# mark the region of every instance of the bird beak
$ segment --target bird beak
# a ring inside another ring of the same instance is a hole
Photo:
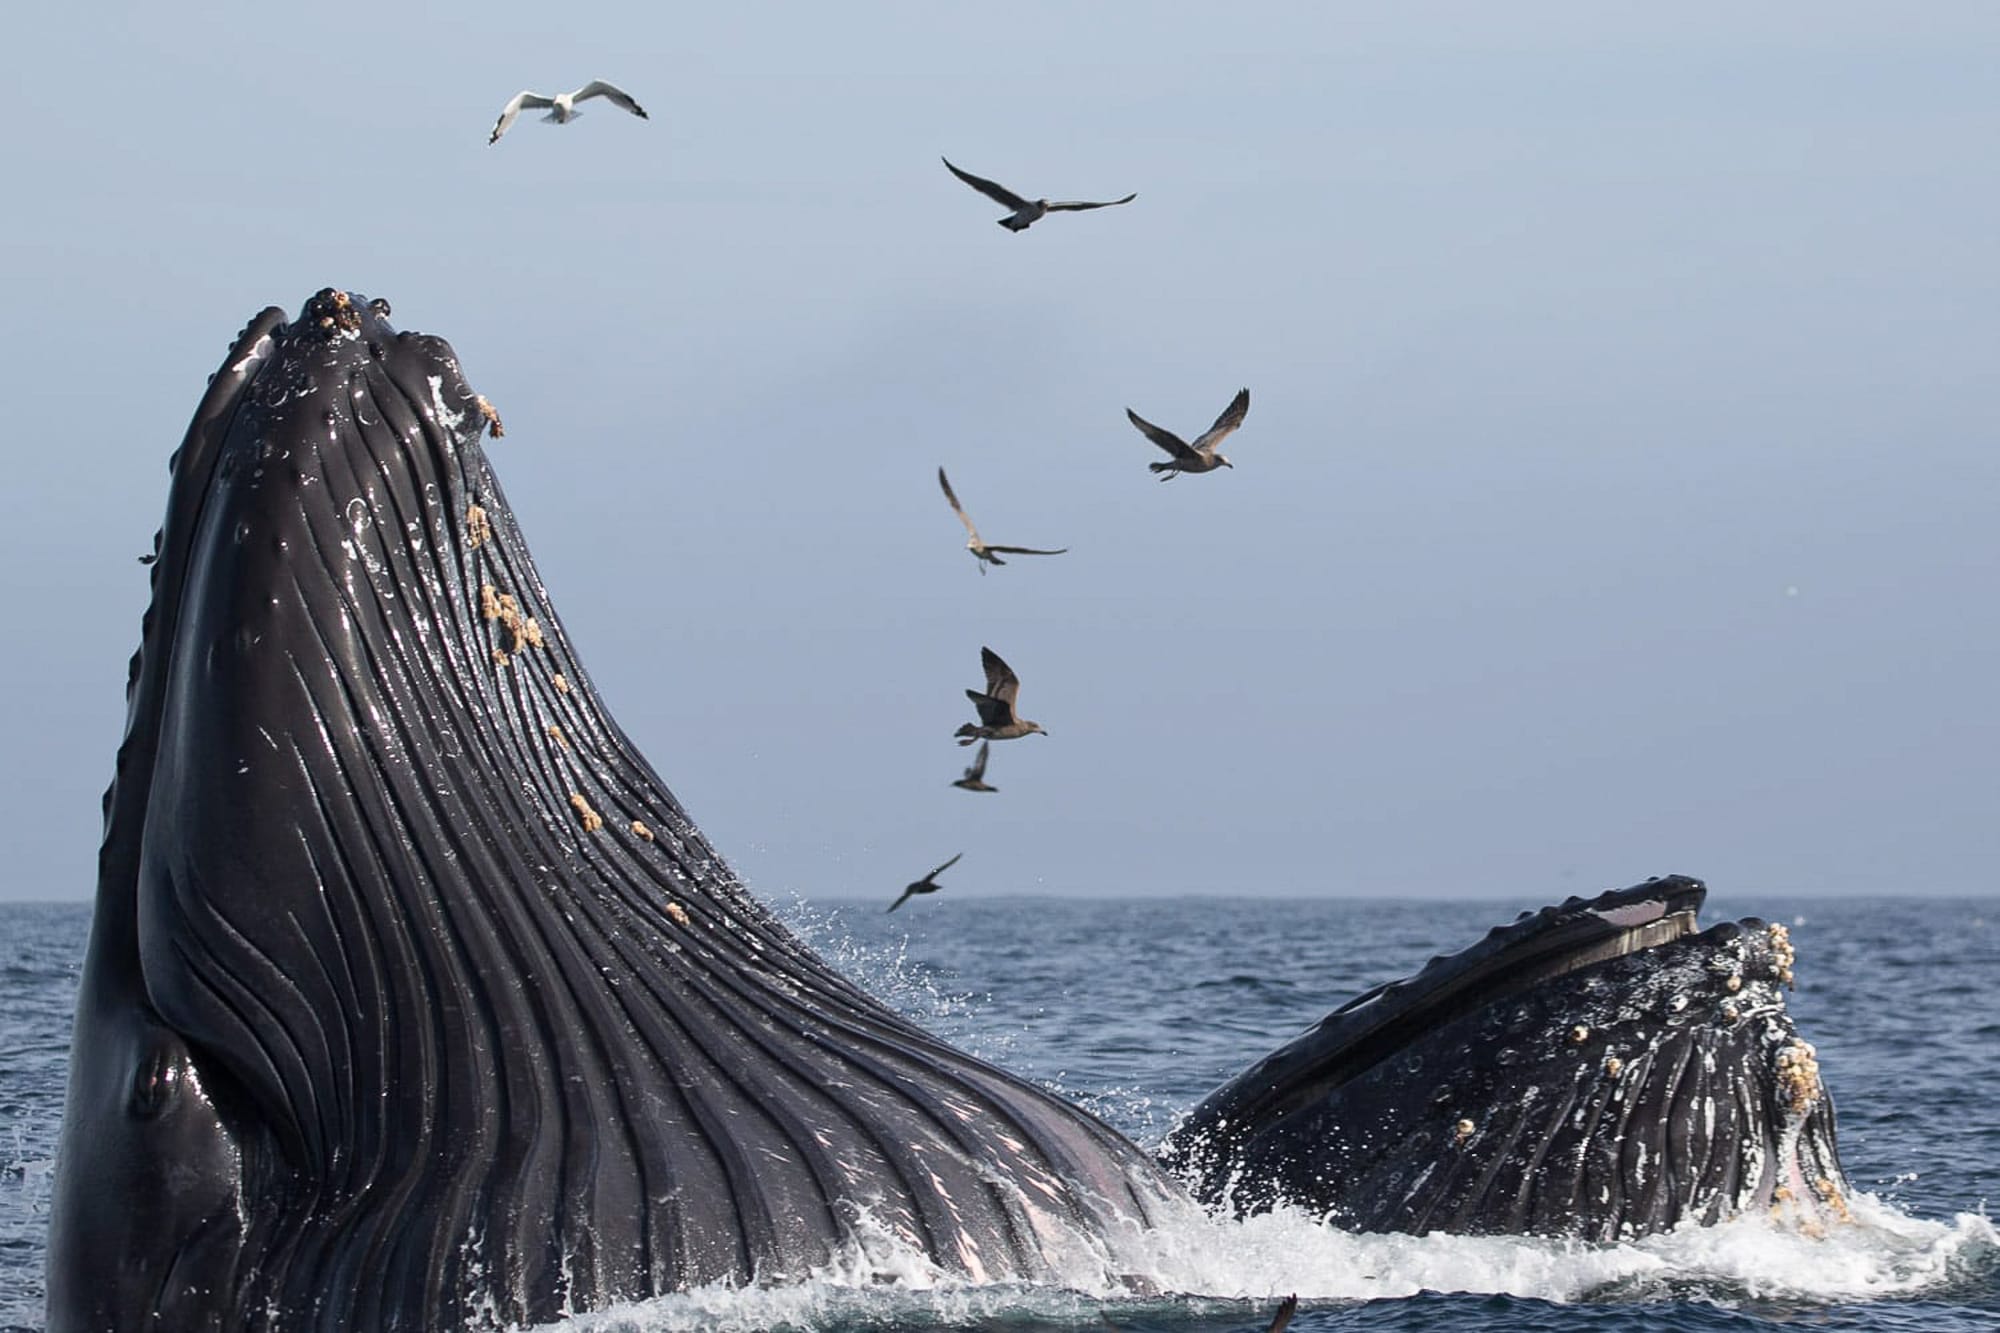
[[[1231,468],[1233,471],[1233,463],[1225,457],[1220,457],[1219,455],[1218,460],[1222,465]]]

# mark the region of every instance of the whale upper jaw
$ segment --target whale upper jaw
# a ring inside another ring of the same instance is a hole
[[[1701,882],[1672,875],[1588,900],[1574,898],[1493,930],[1481,942],[1357,998],[1214,1092],[1175,1128],[1162,1152],[1205,1202],[1250,1212],[1285,1202],[1328,1214],[1357,1229],[1554,1234],[1616,1240],[1774,1206],[1810,1228],[1846,1217],[1846,1185],[1838,1164],[1832,1108],[1810,1046],[1798,1038],[1783,1004],[1794,960],[1786,929],[1751,920],[1698,930]]]

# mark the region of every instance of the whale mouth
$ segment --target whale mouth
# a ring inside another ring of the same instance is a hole
[[[923,1032],[815,956],[738,882],[590,686],[479,442],[499,422],[442,339],[392,329],[387,305],[326,288],[293,321],[271,308],[249,323],[210,385],[176,459],[107,814],[50,1231],[51,1328],[212,1327],[403,1330],[534,1322],[690,1287],[796,1279],[879,1237],[971,1282],[1067,1280],[1080,1263],[1107,1279],[1129,1271],[1123,1239],[1186,1206],[1171,1142],[1164,1165],[1090,1115]],[[1365,1229],[1543,1230],[1670,1225],[1720,1200],[1778,1196],[1746,1156],[1790,1171],[1793,1191],[1840,1178],[1816,1063],[1781,1014],[1791,954],[1780,927],[1695,929],[1702,885],[1675,877],[1536,912],[1357,1000],[1214,1094],[1190,1116],[1217,1170],[1285,1197],[1300,1162]],[[1642,1147],[1637,1176],[1584,1172],[1514,1196],[1490,1188],[1526,1144],[1552,1161],[1576,1110],[1575,1160]],[[1698,1192],[1665,1198],[1651,1163],[1689,1164]]]

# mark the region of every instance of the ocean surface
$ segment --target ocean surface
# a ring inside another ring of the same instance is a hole
[[[1799,956],[1793,1011],[1838,1105],[1842,1157],[1857,1195],[1857,1223],[1818,1241],[1745,1220],[1630,1244],[1347,1234],[1297,1214],[1201,1224],[1155,1234],[1151,1277],[1165,1296],[1135,1299],[1111,1292],[937,1284],[913,1270],[910,1284],[854,1283],[836,1267],[812,1283],[779,1290],[706,1290],[564,1322],[569,1333],[656,1333],[684,1329],[769,1330],[1263,1330],[1283,1294],[1302,1297],[1292,1330],[1927,1330],[1989,1333],[2000,1326],[2000,1239],[1986,1213],[2000,1182],[2000,900],[1712,899],[1702,922],[1752,915],[1789,924]],[[965,1047],[1057,1089],[1150,1145],[1204,1092],[1361,990],[1408,973],[1539,902],[954,899],[948,890],[885,915],[882,903],[788,903],[781,914],[864,986]],[[0,1330],[41,1330],[42,1263],[73,998],[89,917],[84,905],[0,905]]]

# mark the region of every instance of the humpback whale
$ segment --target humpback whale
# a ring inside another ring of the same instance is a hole
[[[1831,1113],[1775,992],[1789,961],[1774,931],[1692,932],[1698,885],[1667,880],[1541,914],[1346,1008],[1197,1107],[1156,1158],[1089,1114],[922,1031],[819,959],[742,886],[599,700],[556,614],[480,442],[493,417],[442,338],[396,331],[387,304],[326,288],[291,319],[274,307],[249,322],[211,382],[176,455],[105,818],[96,903],[79,994],[48,1249],[48,1330],[402,1330],[520,1325],[703,1284],[796,1281],[827,1262],[896,1245],[965,1280],[1117,1281],[1121,1239],[1205,1202],[1241,1210],[1305,1202],[1370,1225],[1623,1234],[1797,1193],[1838,1200]],[[1577,1187],[1520,1189],[1518,1179],[1583,1156]]]

